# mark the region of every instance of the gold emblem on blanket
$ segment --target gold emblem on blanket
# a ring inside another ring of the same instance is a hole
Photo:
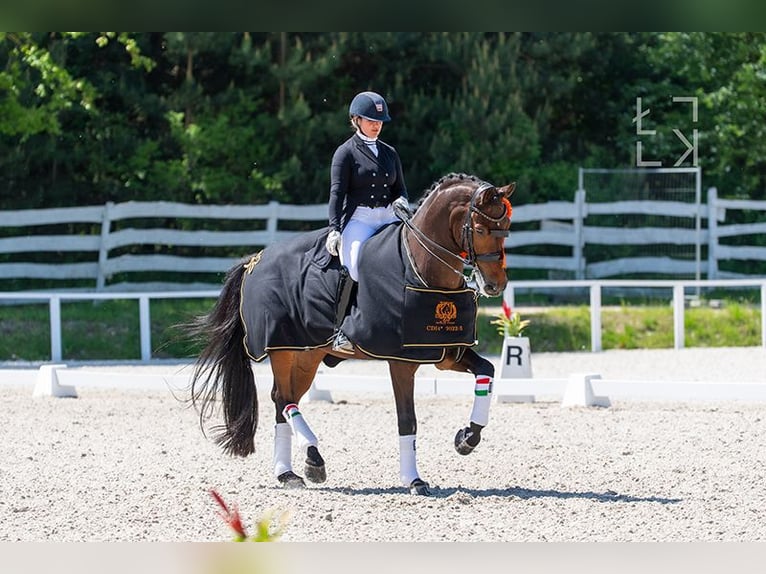
[[[406,285],[402,315],[402,348],[419,347],[440,347],[473,346],[476,341],[476,322],[477,308],[475,292],[467,288],[455,290],[437,289]]]
[[[450,324],[454,323],[457,317],[457,307],[452,301],[444,301],[442,300],[437,303],[435,310],[434,316],[438,324]]]
[[[250,259],[244,266],[245,271],[248,275],[252,274],[254,268],[260,260],[263,251],[259,251],[257,254],[253,255]]]

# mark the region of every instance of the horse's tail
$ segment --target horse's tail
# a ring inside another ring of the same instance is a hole
[[[214,441],[230,454],[244,457],[254,452],[254,440],[258,419],[258,401],[254,377],[249,357],[245,348],[245,331],[240,316],[241,287],[246,267],[240,263],[229,270],[215,306],[210,313],[196,318],[188,327],[189,335],[205,344],[195,364],[190,387],[190,399],[200,416],[200,426],[205,434],[204,423],[212,414],[220,391],[225,424],[212,427]]]

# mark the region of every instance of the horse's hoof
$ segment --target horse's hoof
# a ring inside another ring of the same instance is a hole
[[[287,489],[296,489],[305,488],[305,482],[303,478],[291,471],[286,471],[278,476],[277,479],[282,486]]]
[[[477,435],[470,428],[466,427],[467,428],[460,429],[455,436],[454,445],[457,452],[462,455],[468,455],[473,451],[478,443]]]
[[[346,360],[345,358],[337,357],[330,355],[325,355],[322,361],[328,368],[333,368],[342,362]]]
[[[412,481],[410,485],[410,493],[414,495],[428,496],[432,495],[431,494],[428,483],[419,478]]]
[[[326,470],[324,461],[315,446],[309,446],[307,450],[307,458],[306,458],[304,471],[308,480],[314,483],[323,483],[326,479]]]

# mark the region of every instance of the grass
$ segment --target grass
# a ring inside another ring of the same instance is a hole
[[[132,300],[61,302],[62,355],[65,360],[140,360],[140,343],[138,301]],[[50,336],[49,313],[47,304],[0,305],[0,360],[41,361],[50,360]],[[150,307],[152,350],[152,358],[194,358],[199,348],[183,338],[176,325],[188,321],[197,314],[206,313],[215,302],[211,299],[152,300]]]
[[[61,302],[63,360],[140,360],[138,302],[130,299],[98,302]],[[721,308],[702,307],[685,309],[685,347],[759,346],[761,342],[760,325],[760,306],[751,302],[725,301]],[[622,305],[602,309],[602,347],[606,349],[673,348],[673,312],[669,304]],[[0,361],[50,361],[50,328],[47,304],[0,305]],[[522,314],[532,322],[523,334],[529,337],[533,352],[590,351],[590,312],[588,306],[551,306],[538,311]],[[153,358],[193,358],[200,349],[184,339],[174,326],[210,310],[214,303],[213,299],[169,299],[151,301],[151,327]],[[478,351],[483,354],[500,355],[502,340],[490,322],[494,317],[491,308],[482,308],[478,318]]]
[[[686,309],[684,315],[685,347],[721,347],[756,346],[761,344],[760,321],[760,308],[754,305],[730,302],[718,309],[703,307]],[[623,305],[602,309],[602,349],[673,348],[673,311],[670,305]],[[591,347],[590,334],[590,309],[586,306],[553,307],[543,311],[523,314],[523,318],[532,322],[523,334],[529,337],[533,352],[589,351]],[[487,354],[500,354],[502,341],[492,326],[480,316],[478,351]]]

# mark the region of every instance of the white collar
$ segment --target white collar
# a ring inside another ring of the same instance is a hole
[[[362,133],[361,130],[357,129],[356,134],[366,143],[371,143],[369,144],[375,143],[377,142],[377,138],[371,138]]]

